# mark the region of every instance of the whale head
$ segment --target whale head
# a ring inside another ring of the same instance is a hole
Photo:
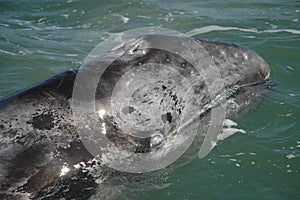
[[[171,143],[167,142],[172,138],[190,134],[195,135],[200,134],[200,144],[206,135],[205,125],[200,123],[209,123],[200,120],[206,116],[210,116],[210,110],[225,103],[232,97],[241,96],[246,88],[261,85],[269,79],[270,69],[268,65],[260,56],[250,49],[230,43],[211,41],[182,36],[156,35],[145,35],[129,40],[115,48],[106,55],[86,64],[82,71],[87,71],[88,80],[95,79],[93,84],[96,85],[92,96],[95,100],[95,109],[98,114],[95,125],[106,138],[104,143],[111,142],[117,146],[135,153],[148,153],[160,149],[164,149]],[[91,88],[91,83],[85,83],[86,88],[81,89],[81,93]],[[183,147],[182,154],[187,150]],[[204,129],[199,131],[199,126]],[[94,73],[98,70],[102,73]],[[83,98],[86,100],[87,93]],[[102,146],[100,143],[95,146]]]

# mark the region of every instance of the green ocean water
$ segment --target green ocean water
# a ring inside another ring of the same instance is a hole
[[[216,146],[210,154],[203,159],[195,159],[187,165],[176,169],[165,177],[159,179],[156,188],[143,188],[129,195],[128,199],[178,199],[182,200],[217,199],[300,199],[300,98],[300,1],[277,1],[273,0],[255,1],[185,1],[160,1],[156,0],[138,1],[89,1],[79,0],[57,1],[18,0],[12,1],[5,0],[0,2],[0,98],[4,97],[70,68],[78,68],[84,59],[95,46],[113,34],[136,28],[149,27],[159,27],[171,29],[196,37],[206,39],[233,42],[247,47],[255,51],[267,61],[271,68],[271,79],[275,84],[275,88],[262,102],[256,109],[239,118],[238,127],[246,130],[246,134],[237,134],[228,138]]]

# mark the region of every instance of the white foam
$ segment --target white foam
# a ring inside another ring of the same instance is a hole
[[[211,26],[200,27],[202,28],[197,28],[187,32],[186,34],[190,36],[194,36],[193,35],[206,33],[214,31],[222,31],[233,30],[237,30],[245,32],[257,32],[257,30],[255,29],[246,29],[235,27],[225,27],[214,25],[209,25]]]
[[[199,28],[192,29],[191,31],[186,32],[187,35],[192,36],[194,35],[206,33],[214,31],[222,31],[235,30],[244,32],[261,33],[274,33],[283,32],[287,32],[295,34],[300,34],[300,32],[299,30],[291,29],[279,29],[265,30],[259,31],[256,29],[248,29],[236,27],[225,27],[214,25],[209,25],[211,26],[207,26]]]
[[[288,29],[278,29],[276,30],[265,30],[260,32],[264,32],[271,33],[283,32],[287,32],[295,34],[300,34],[300,30]]]
[[[77,57],[79,55],[77,54],[64,54],[65,56],[72,57]]]
[[[111,14],[114,16],[120,17],[124,24],[129,23],[127,22],[131,19],[129,18],[119,14]]]
[[[223,128],[223,132],[217,136],[217,139],[221,141],[230,136],[235,134],[236,133],[240,132],[241,133],[246,133],[246,131],[242,129],[230,128]]]
[[[53,26],[39,27],[31,25],[27,26],[31,28],[34,30],[40,31],[45,30],[66,30],[75,29],[72,27],[65,27]],[[22,30],[24,30],[23,28]]]
[[[286,68],[290,70],[294,70],[294,68],[290,66],[286,66]]]
[[[10,25],[6,24],[0,23],[0,26],[10,27],[8,26]]]
[[[223,126],[230,127],[228,128],[235,126],[236,128],[237,124],[237,123],[230,119],[224,119],[223,124]]]
[[[295,94],[291,93],[287,95],[294,97],[297,96],[300,96],[300,94]]]
[[[3,53],[11,55],[16,55],[16,53],[11,52],[3,50],[0,49],[0,53]]]
[[[33,21],[28,21],[13,19],[9,20],[10,23],[14,23],[24,27],[27,27],[25,28],[20,28],[20,30],[28,30],[28,28],[39,31],[46,30],[65,30],[74,29],[74,27],[68,27],[52,26],[35,26],[37,25],[32,22]],[[43,19],[42,17],[40,20]]]
[[[252,39],[257,37],[250,35],[248,36],[243,36],[246,38],[251,38]]]
[[[297,157],[295,155],[291,154],[290,154],[286,156],[289,160],[290,159]]]
[[[138,15],[137,16],[138,18],[151,19],[151,17],[150,16]]]

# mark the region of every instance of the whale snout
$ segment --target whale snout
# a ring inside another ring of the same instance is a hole
[[[270,70],[269,66],[264,59],[252,50],[245,47],[241,46],[231,43],[213,41],[199,40],[202,46],[211,57],[215,63],[224,81],[224,85],[239,85],[250,84],[261,83],[265,81],[269,78],[270,74]]]
[[[259,55],[255,52],[245,47],[237,46],[237,48],[241,53],[241,57],[242,65],[247,71],[250,76],[248,77],[252,79],[252,80],[248,82],[254,81],[255,82],[262,82],[268,79],[270,75],[270,68],[266,61]]]
[[[247,50],[250,51],[248,52],[253,54],[253,58],[254,57],[257,59],[253,59],[252,63],[249,64],[253,64],[254,68],[256,68],[259,73],[261,76],[260,78],[264,81],[268,79],[269,79],[270,75],[270,68],[266,61],[259,56],[258,54],[251,50]]]

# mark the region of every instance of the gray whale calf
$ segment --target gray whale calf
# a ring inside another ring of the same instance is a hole
[[[176,130],[193,115],[197,116],[183,133],[193,132],[195,127],[198,135],[192,145],[200,147],[207,133],[202,123],[208,123],[204,119],[209,116],[212,108],[220,104],[226,104],[226,118],[233,118],[241,114],[258,101],[263,94],[270,72],[268,65],[263,59],[254,52],[244,47],[229,43],[209,41],[186,37],[159,35],[146,35],[126,42],[108,53],[113,59],[99,78],[96,72],[105,58],[98,58],[86,64],[82,69],[89,79],[98,79],[97,86],[95,90],[95,108],[99,115],[97,119],[99,123],[88,125],[82,128],[98,132],[105,125],[105,134],[109,141],[135,154],[143,155],[156,149],[163,149],[166,140],[171,133],[177,134]],[[84,79],[76,84],[76,77],[81,70],[70,70],[55,76],[30,88],[17,93],[0,101],[0,199],[87,199],[95,195],[102,193],[98,198],[107,199],[110,193],[104,190],[106,184],[124,174],[108,167],[102,166],[93,153],[82,141],[72,108],[72,96],[74,99],[74,88],[84,94],[89,87],[89,81]],[[112,95],[118,103],[110,110],[106,107],[113,106],[106,102]],[[130,92],[130,102],[126,104],[122,102],[122,98],[126,96],[125,89]],[[97,173],[90,173],[91,168],[96,169]],[[130,130],[132,134],[128,135],[125,130]],[[144,77],[150,77],[151,81],[147,81]],[[107,114],[101,111],[105,107]],[[101,178],[106,181],[98,183]],[[92,117],[83,115],[78,117]],[[81,100],[85,102],[84,95]]]

